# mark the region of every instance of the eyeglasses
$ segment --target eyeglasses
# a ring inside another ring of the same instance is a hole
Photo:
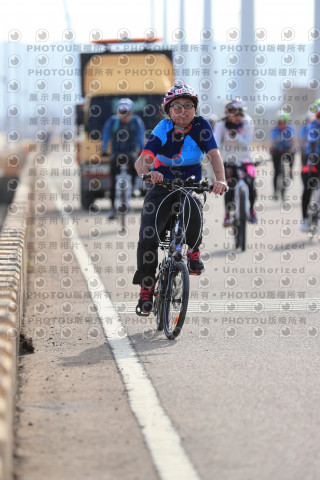
[[[170,108],[172,108],[177,112],[181,112],[183,108],[184,109],[187,110],[192,110],[190,109],[195,108],[195,105],[192,103],[188,103],[183,105],[181,104],[176,103],[170,106]]]
[[[229,108],[227,111],[229,115],[234,116],[242,116],[243,118],[244,114],[243,111],[235,108]]]

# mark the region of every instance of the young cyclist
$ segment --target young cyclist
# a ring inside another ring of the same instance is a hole
[[[141,286],[140,296],[136,310],[137,315],[147,315],[151,312],[156,269],[158,264],[158,239],[157,232],[161,236],[165,229],[168,218],[174,199],[161,185],[153,185],[165,178],[174,178],[171,168],[181,171],[181,179],[185,180],[194,174],[196,182],[201,181],[202,171],[202,160],[205,152],[211,163],[216,179],[213,188],[214,194],[223,194],[226,188],[226,184],[223,165],[210,124],[202,116],[196,116],[196,111],[198,104],[198,95],[192,87],[184,85],[174,85],[165,95],[162,106],[162,111],[165,117],[153,130],[140,156],[134,165],[139,176],[150,173],[151,178],[142,212],[137,253],[137,268],[132,282]],[[189,223],[186,235],[186,241],[189,248],[187,254],[189,271],[200,275],[204,268],[200,256],[199,246],[202,240],[202,221],[201,204],[192,196],[190,204],[192,222]],[[149,168],[154,161],[153,169],[149,173]],[[154,224],[157,211],[157,225]]]
[[[117,104],[117,114],[110,117],[104,125],[102,133],[102,154],[105,154],[109,142],[111,142],[111,189],[110,195],[112,207],[109,216],[110,219],[115,218],[115,197],[116,175],[120,173],[120,165],[124,163],[128,165],[128,172],[132,178],[132,186],[134,185],[134,181],[136,174],[134,167],[134,163],[142,149],[144,144],[145,129],[143,122],[139,116],[134,114],[134,105],[130,98],[122,98]]]
[[[233,180],[232,169],[242,163],[250,163],[251,157],[251,153],[249,148],[253,140],[254,132],[254,127],[252,119],[246,112],[246,107],[244,102],[238,97],[227,104],[225,108],[225,115],[216,125],[214,132],[215,138],[221,153],[226,170],[230,170],[231,175],[228,178],[229,191],[225,196],[225,211],[224,226],[227,227],[230,225],[229,206],[234,200],[234,193],[235,183]],[[250,222],[256,223],[257,221],[254,205],[256,197],[256,191],[254,183],[254,178],[250,176],[250,180],[248,184],[250,200]]]

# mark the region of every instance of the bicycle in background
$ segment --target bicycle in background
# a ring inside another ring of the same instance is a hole
[[[320,197],[320,180],[317,178],[317,183],[312,190],[310,201],[308,205],[307,210],[308,238],[311,240],[316,237],[320,239],[319,235],[320,233],[318,224],[319,222]]]
[[[280,180],[280,188],[281,200],[283,201],[285,200],[285,196],[287,189],[291,187],[293,183],[293,179],[292,168],[294,159],[294,155],[297,149],[291,149],[290,151],[282,154],[281,157],[281,163],[280,178],[277,180]]]
[[[128,172],[128,162],[120,164],[120,173],[115,176],[115,205],[116,213],[119,219],[120,227],[120,231],[124,233],[126,226],[126,216],[129,210],[133,187],[132,182],[132,176]]]
[[[262,163],[260,162],[244,162],[238,165],[226,166],[226,176],[228,184],[234,185],[234,200],[228,204],[228,212],[230,219],[230,225],[233,229],[235,240],[235,248],[245,252],[246,246],[246,232],[247,222],[250,221],[250,201],[249,182],[253,182],[256,175],[255,165],[256,166]]]

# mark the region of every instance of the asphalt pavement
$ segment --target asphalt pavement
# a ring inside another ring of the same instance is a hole
[[[318,426],[320,421],[319,352],[319,271],[320,245],[317,237],[311,239],[300,230],[302,185],[297,160],[295,175],[284,202],[272,199],[272,172],[270,164],[259,166],[257,180],[257,224],[248,226],[247,251],[236,252],[232,230],[223,228],[223,199],[209,195],[206,205],[202,255],[206,270],[200,277],[192,277],[188,314],[181,334],[176,341],[168,341],[163,333],[156,331],[154,317],[136,317],[135,306],[139,292],[137,286],[132,285],[142,199],[133,199],[125,233],[121,233],[117,220],[108,220],[109,199],[98,201],[96,211],[85,212],[80,208],[78,171],[65,152],[50,155],[46,165],[39,165],[35,191],[33,236],[30,240],[29,291],[23,331],[33,340],[36,353],[20,357],[16,465],[19,480],[42,478],[148,479],[159,478],[218,480],[279,479],[316,479],[320,466]],[[61,458],[61,466],[50,468],[54,458]]]

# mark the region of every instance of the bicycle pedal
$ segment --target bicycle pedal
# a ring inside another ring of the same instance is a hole
[[[194,272],[196,271],[190,271],[189,269],[189,275],[197,276],[202,275],[200,274],[204,271]]]
[[[138,312],[136,309],[136,314],[139,316],[145,317],[149,316],[151,312]]]
[[[146,317],[150,315],[151,311],[149,312],[147,312],[140,310],[140,307],[139,309],[137,305],[136,310],[136,314],[139,316]]]

